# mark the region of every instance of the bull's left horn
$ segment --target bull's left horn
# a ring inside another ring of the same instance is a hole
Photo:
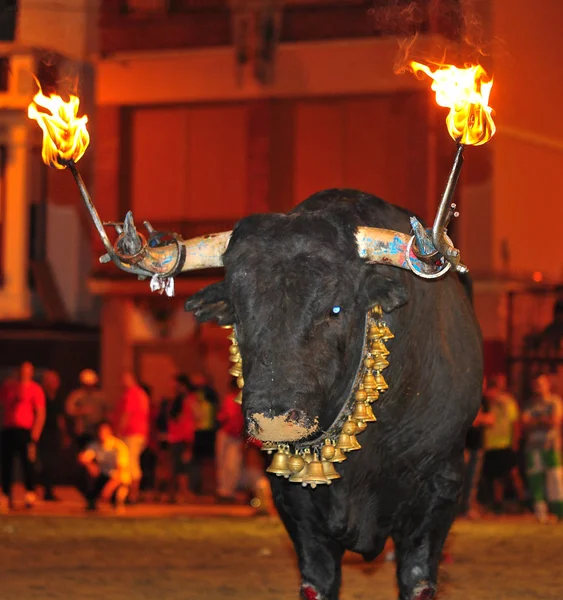
[[[369,227],[358,227],[356,233],[356,239],[359,257],[365,258],[371,263],[386,264],[410,270],[407,258],[409,255],[409,243],[411,236],[393,230]],[[411,260],[420,262],[417,258],[411,255]]]

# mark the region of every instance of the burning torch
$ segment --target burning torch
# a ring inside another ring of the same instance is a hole
[[[69,168],[77,184],[82,198],[107,252],[99,260],[103,263],[114,262],[120,269],[138,275],[139,279],[151,278],[151,289],[173,295],[173,276],[180,271],[187,254],[192,253],[192,263],[205,259],[202,251],[198,250],[198,239],[185,243],[179,235],[172,233],[155,231],[147,220],[144,224],[149,236],[146,237],[136,230],[131,212],[127,214],[123,223],[102,222],[88,192],[76,164],[84,154],[89,144],[90,138],[87,128],[88,119],[86,115],[78,116],[79,98],[71,94],[67,102],[57,95],[45,96],[40,89],[36,94],[28,108],[28,117],[37,121],[43,132],[42,158],[46,165],[60,170]],[[113,226],[119,235],[112,245],[104,226]]]
[[[459,273],[467,272],[467,267],[460,262],[460,252],[453,244],[447,234],[447,227],[452,217],[457,217],[456,205],[452,201],[463,163],[463,152],[466,145],[479,146],[490,140],[496,130],[492,117],[492,110],[488,103],[493,81],[479,64],[461,69],[451,65],[440,65],[434,72],[426,65],[411,60],[410,67],[415,74],[423,73],[433,80],[431,88],[436,94],[437,105],[450,109],[445,122],[450,136],[457,142],[457,149],[454,160],[438,209],[432,228],[427,230],[415,217],[411,217],[413,236],[410,241],[407,257],[411,269],[423,278],[437,278],[445,274],[453,266]],[[410,258],[411,248],[413,254],[428,267],[421,269]]]

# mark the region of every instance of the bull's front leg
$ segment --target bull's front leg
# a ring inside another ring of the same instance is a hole
[[[340,543],[330,537],[323,524],[318,508],[312,504],[311,494],[328,491],[317,489],[313,491],[288,482],[282,478],[270,477],[274,503],[296,550],[301,578],[300,594],[303,600],[338,600],[341,581],[341,566],[344,549]]]
[[[393,536],[395,547],[399,593],[399,600],[432,600],[436,594],[439,563],[447,536],[457,511],[457,499],[461,486],[461,480],[457,481],[439,475],[427,482],[428,486],[420,498],[419,511],[416,515],[410,515],[405,519],[402,530]],[[427,510],[420,510],[424,505]]]

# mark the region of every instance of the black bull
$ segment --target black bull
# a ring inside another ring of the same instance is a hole
[[[393,266],[367,264],[357,253],[354,231],[361,225],[410,232],[409,213],[372,196],[352,190],[330,190],[313,195],[288,214],[253,215],[238,222],[224,257],[225,280],[196,293],[185,305],[201,321],[216,319],[222,324],[235,324],[243,361],[244,381],[243,408],[251,435],[267,440],[270,432],[263,432],[252,417],[262,414],[274,421],[281,414],[327,429],[346,400],[346,391],[355,375],[362,349],[365,312],[376,303],[382,306],[386,321],[396,338],[389,342],[390,366],[384,373],[390,389],[372,406],[377,419],[360,437],[362,447],[338,467],[342,478],[330,485],[308,489],[279,477],[271,477],[274,502],[295,547],[302,576],[302,598],[334,600],[339,596],[342,556],[346,549],[362,554],[368,560],[377,557],[390,537],[395,546],[400,600],[429,599],[434,596],[441,551],[454,517],[462,480],[464,436],[479,408],[482,379],[482,354],[480,334],[468,295],[454,273],[438,280],[425,280]],[[334,305],[342,310],[335,316]]]

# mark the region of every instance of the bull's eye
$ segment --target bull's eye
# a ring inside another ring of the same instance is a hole
[[[333,306],[331,310],[331,317],[337,317],[340,315],[341,311],[341,307],[339,306]]]

